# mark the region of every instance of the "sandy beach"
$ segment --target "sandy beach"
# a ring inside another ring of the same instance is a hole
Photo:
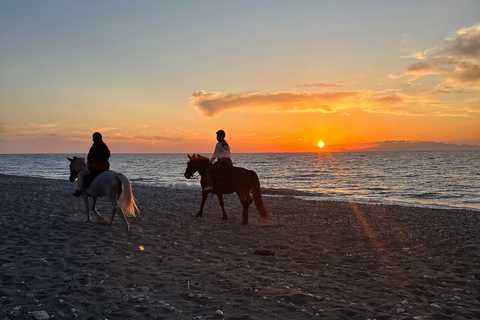
[[[250,226],[241,226],[241,207],[236,195],[225,196],[225,205],[231,219],[222,221],[217,199],[209,196],[203,218],[194,217],[199,207],[201,194],[194,190],[180,190],[132,185],[142,215],[137,219],[130,219],[131,231],[125,231],[122,220],[117,216],[112,227],[85,222],[83,200],[71,196],[76,186],[67,181],[0,175],[0,319],[244,319],[480,319],[480,215],[478,211],[432,209],[409,207],[301,200],[290,197],[263,197],[273,210],[271,222],[261,221],[253,205],[250,212]],[[111,207],[105,198],[99,200],[98,208],[100,213],[109,218]]]

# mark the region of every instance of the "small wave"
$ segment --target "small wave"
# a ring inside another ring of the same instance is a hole
[[[312,192],[309,192],[290,189],[286,189],[266,188],[262,188],[261,190],[262,194],[267,195],[289,196],[308,196],[313,197],[318,196],[320,195]]]
[[[184,183],[168,183],[170,184],[166,184],[164,187],[171,189],[186,189],[197,190],[201,190],[201,186],[196,184],[195,185]]]
[[[142,178],[130,178],[130,181],[135,182],[140,182],[145,181],[148,179]]]
[[[425,192],[427,193],[415,194],[411,194],[410,196],[414,198],[421,199],[457,199],[462,198],[465,196],[463,195],[457,195],[449,194],[447,195],[434,192]]]
[[[414,198],[425,199],[435,199],[439,197],[438,193],[432,192],[425,192],[427,193],[413,194],[409,195]]]
[[[365,189],[372,191],[385,191],[389,190],[389,188],[377,187],[368,187]]]
[[[303,174],[296,176],[299,178],[315,178],[319,176],[319,174],[310,173],[308,174]]]

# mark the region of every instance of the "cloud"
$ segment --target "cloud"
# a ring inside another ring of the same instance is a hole
[[[466,108],[466,111],[474,113],[480,113],[480,107],[474,107],[470,108]]]
[[[341,91],[325,93],[293,92],[265,93],[256,93],[224,94],[215,92],[195,91],[190,98],[190,102],[204,117],[214,117],[225,111],[236,109],[259,108],[274,109],[278,111],[311,111],[334,112],[338,105],[345,103],[352,103],[354,99],[362,95],[362,91]]]
[[[435,54],[433,53],[442,49],[439,48],[437,47],[434,48],[430,48],[420,52],[417,52],[407,56],[401,56],[404,58],[414,58],[422,60],[426,58],[429,55]]]
[[[341,84],[330,82],[322,82],[320,83],[313,83],[311,84],[307,83],[301,84],[297,84],[296,87],[333,87],[340,87],[344,85],[342,84]]]
[[[427,75],[438,75],[444,78],[446,83],[453,86],[458,86],[469,87],[475,89],[480,89],[480,24],[458,30],[454,36],[446,39],[442,47],[428,49],[421,52],[415,53],[409,56],[423,61],[409,65],[405,70],[405,74],[409,75],[413,75],[417,78]]]
[[[423,62],[420,62],[413,64],[406,68],[405,73],[406,74],[410,74],[414,75],[418,78],[419,78],[426,75],[433,74],[440,74],[447,73],[448,71],[436,66],[433,66],[427,63]]]
[[[47,134],[51,134],[58,131],[61,126],[55,123],[43,124],[31,123],[26,124],[18,125],[0,124],[0,133],[7,137],[12,135],[26,135]]]
[[[454,110],[447,104],[443,104],[435,100],[431,92],[407,94],[405,90],[386,90],[380,91],[359,90],[355,91],[339,91],[323,93],[297,92],[259,93],[226,94],[215,92],[195,91],[189,101],[203,117],[213,118],[226,111],[255,109],[265,112],[308,112],[337,113],[341,115],[350,115],[352,110],[360,110],[365,112],[401,115],[413,115],[418,116],[422,115],[437,116],[472,116],[470,112]]]
[[[378,142],[378,145],[373,147],[357,150],[354,151],[425,151],[448,150],[480,150],[480,146],[476,145],[472,145],[462,144],[464,145],[442,143],[429,141],[420,141],[398,140],[385,140],[387,141]]]

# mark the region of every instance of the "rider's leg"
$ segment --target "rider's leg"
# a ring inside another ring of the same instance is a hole
[[[86,165],[82,170],[79,171],[77,178],[77,188],[76,192],[72,195],[78,196],[82,194],[83,184],[84,178],[85,176],[90,174],[90,172],[87,167]]]
[[[213,191],[213,172],[215,171],[217,162],[208,167],[206,171],[206,185],[204,189],[206,191]]]

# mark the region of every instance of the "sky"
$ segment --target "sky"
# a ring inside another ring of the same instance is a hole
[[[379,0],[297,1],[270,0],[214,1],[109,1],[18,1],[0,0],[0,153],[88,153],[93,132],[100,132],[113,153],[159,152],[212,153],[216,142],[215,131],[223,129],[233,152],[311,152],[370,148],[387,141],[427,142],[480,145],[480,2],[476,0],[422,0],[386,1]],[[322,141],[326,146],[319,149],[317,141]]]

